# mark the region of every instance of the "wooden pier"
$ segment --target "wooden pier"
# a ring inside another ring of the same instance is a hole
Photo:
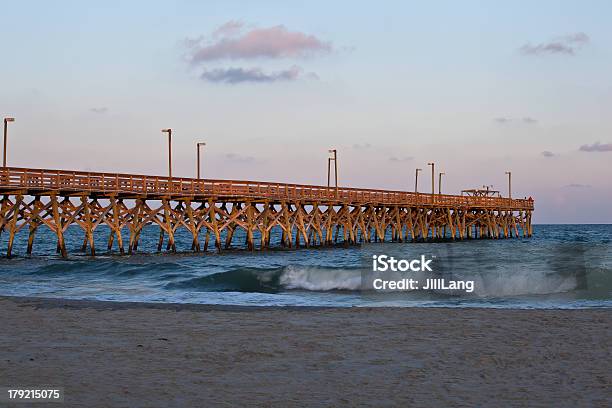
[[[349,244],[385,240],[389,235],[392,241],[489,238],[531,237],[533,200],[495,197],[415,193],[410,192],[247,181],[201,179],[74,171],[2,167],[0,171],[0,232],[8,232],[7,256],[11,257],[16,233],[26,227],[29,232],[27,254],[32,254],[35,234],[40,226],[48,227],[57,237],[57,251],[67,257],[64,235],[69,225],[78,225],[84,233],[83,250],[95,256],[94,235],[98,226],[105,225],[110,229],[107,249],[111,251],[115,243],[120,254],[137,252],[143,227],[153,224],[159,226],[158,252],[166,245],[166,250],[176,251],[175,234],[178,228],[186,228],[192,235],[191,251],[207,251],[212,238],[218,251],[230,247],[236,231],[241,228],[246,234],[246,245],[250,250],[270,248],[271,230],[276,227],[282,231],[281,246],[290,247],[330,245],[339,241]]]

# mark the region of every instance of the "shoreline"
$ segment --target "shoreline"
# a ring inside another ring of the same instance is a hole
[[[52,385],[65,388],[65,402],[70,406],[277,406],[281,407],[316,406],[457,406],[558,406],[607,405],[612,377],[608,366],[612,336],[612,314],[608,309],[536,310],[431,308],[405,308],[263,307],[133,303],[31,298],[0,297],[0,323],[4,329],[0,338],[0,378],[10,386]]]
[[[20,305],[32,306],[44,309],[62,308],[81,309],[110,310],[143,309],[202,312],[211,311],[236,312],[259,312],[268,310],[311,311],[361,308],[363,307],[319,306],[273,306],[206,304],[168,302],[147,302],[77,299],[46,297],[24,296],[14,296],[0,295],[0,302],[4,300],[8,300]]]
[[[0,295],[0,301],[8,300],[18,304],[33,306],[40,308],[67,308],[78,309],[91,308],[97,310],[153,309],[157,310],[196,311],[257,312],[278,310],[297,311],[353,310],[459,310],[490,311],[494,310],[517,311],[578,311],[601,310],[612,310],[612,306],[554,307],[504,307],[492,306],[488,307],[472,306],[451,306],[447,305],[431,306],[359,306],[355,305],[345,306],[277,305],[261,305],[216,304],[166,302],[123,301],[90,299],[76,299],[56,297],[23,296],[13,295]]]

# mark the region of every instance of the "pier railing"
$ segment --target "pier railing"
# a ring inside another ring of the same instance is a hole
[[[268,200],[285,200],[318,201],[326,203],[368,203],[384,205],[395,205],[484,208],[526,210],[533,210],[533,199],[514,199],[498,197],[482,197],[419,193],[387,190],[334,187],[267,182],[236,180],[220,180],[127,174],[5,167],[0,169],[0,191],[23,190],[28,194],[49,194],[55,191],[63,194],[70,193],[82,193],[108,195],[113,194],[143,196],[147,197],[164,196],[200,199],[210,197],[242,198]]]

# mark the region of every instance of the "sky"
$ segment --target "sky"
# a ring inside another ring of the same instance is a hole
[[[436,162],[436,173],[445,172],[442,189],[446,194],[489,184],[507,196],[507,171],[512,171],[512,196],[535,198],[535,223],[612,223],[612,8],[610,1],[433,1],[429,2],[281,1],[136,1],[124,2],[37,1],[1,2],[0,47],[0,115],[16,117],[9,125],[8,162],[10,166],[166,175],[167,169],[167,140],[161,128],[173,128],[173,176],[195,177],[196,142],[205,142],[202,171],[205,178],[325,184],[328,149],[337,148],[340,185],[413,191],[415,168],[423,168],[419,181],[420,191],[429,191],[431,178],[427,162]]]

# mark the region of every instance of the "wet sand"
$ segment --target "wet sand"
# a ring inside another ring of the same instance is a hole
[[[612,368],[612,311],[608,309],[590,310],[541,310],[322,308],[259,308],[93,302],[0,297],[0,386],[58,385],[65,388],[65,406],[78,407],[118,406],[122,407],[301,406],[507,406],[514,407],[607,406],[611,405]]]

